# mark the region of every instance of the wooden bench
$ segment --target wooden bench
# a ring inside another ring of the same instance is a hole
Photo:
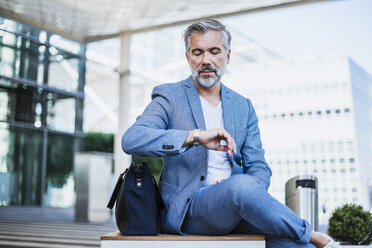
[[[215,236],[189,235],[185,236],[166,234],[160,234],[156,236],[124,236],[118,231],[110,233],[101,236],[101,248],[200,248],[265,248],[265,237],[260,235],[237,235]]]

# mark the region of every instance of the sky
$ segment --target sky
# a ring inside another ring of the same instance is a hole
[[[242,32],[260,44],[285,58],[292,57],[297,57],[335,53],[342,53],[347,55],[372,76],[372,0],[333,0],[283,8],[259,12],[222,19],[221,21],[229,26]]]

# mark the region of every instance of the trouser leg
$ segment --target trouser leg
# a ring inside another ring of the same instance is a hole
[[[269,195],[268,192],[256,183],[253,177],[244,174],[232,176],[228,179],[216,185],[204,188],[197,192],[190,205],[183,227],[184,232],[192,234],[226,234],[232,232],[242,219],[249,223],[266,235],[270,235],[295,241],[299,243],[308,244],[311,237],[311,228],[308,223],[300,218],[287,207]]]
[[[277,235],[270,235],[266,234],[246,221],[242,219],[239,223],[230,233],[233,234],[254,234],[265,235],[266,248],[317,248],[311,243],[305,243],[300,241],[276,236]]]

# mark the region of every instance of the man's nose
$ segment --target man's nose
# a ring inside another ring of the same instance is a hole
[[[209,53],[204,53],[202,59],[202,65],[210,65],[211,63],[211,57]]]

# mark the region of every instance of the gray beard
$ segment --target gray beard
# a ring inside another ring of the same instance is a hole
[[[212,87],[220,81],[225,72],[226,68],[226,64],[219,70],[218,71],[216,67],[212,65],[208,66],[204,66],[199,68],[195,70],[190,66],[190,67],[192,74],[193,79],[201,86],[206,88],[210,88]],[[216,75],[213,77],[203,78],[199,75],[201,71],[206,70],[204,69],[212,70],[214,71]]]

